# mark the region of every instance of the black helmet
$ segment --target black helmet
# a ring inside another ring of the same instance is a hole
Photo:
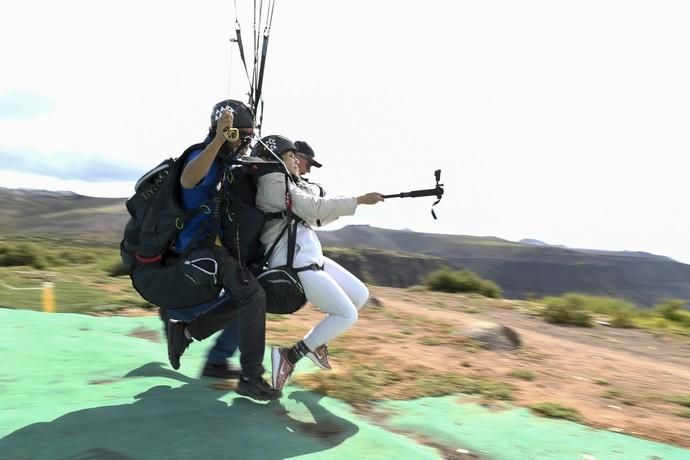
[[[269,160],[275,160],[275,157],[265,148],[267,147],[276,155],[280,158],[285,151],[291,150],[296,151],[296,148],[293,142],[289,139],[280,135],[268,135],[270,136],[263,137],[255,146],[252,151],[251,155],[257,157]]]
[[[213,130],[223,111],[230,110],[233,114],[233,127],[238,128],[254,128],[254,114],[252,109],[244,103],[236,100],[229,99],[217,103],[213,108],[211,116],[211,124]]]

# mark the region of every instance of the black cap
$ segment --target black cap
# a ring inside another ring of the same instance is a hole
[[[213,108],[211,116],[211,124],[214,128],[223,111],[228,110],[232,112],[233,116],[233,127],[238,128],[254,128],[254,116],[253,111],[249,106],[242,102],[235,100],[228,99],[217,103]]]
[[[295,141],[294,144],[296,148],[297,153],[309,159],[312,166],[318,168],[322,167],[322,164],[315,160],[315,154],[312,148],[304,141]]]

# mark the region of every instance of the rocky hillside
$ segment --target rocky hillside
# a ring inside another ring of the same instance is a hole
[[[422,283],[427,274],[449,264],[442,258],[401,252],[367,248],[349,249],[334,247],[324,247],[324,254],[347,268],[359,278],[368,283],[384,286],[397,287],[406,287]]]

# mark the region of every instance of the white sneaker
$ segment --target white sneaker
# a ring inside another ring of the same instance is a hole
[[[323,344],[315,349],[313,352],[309,352],[306,356],[313,361],[316,365],[322,369],[328,370],[332,369],[329,361],[327,344]]]
[[[271,353],[272,369],[272,380],[273,388],[279,391],[281,391],[294,370],[294,365],[287,360],[287,348],[283,348],[274,346]]]

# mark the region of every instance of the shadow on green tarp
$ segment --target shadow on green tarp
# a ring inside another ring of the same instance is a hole
[[[224,458],[263,459],[281,459],[323,451],[335,447],[358,432],[358,427],[349,421],[330,412],[319,404],[320,395],[304,391],[292,392],[288,397],[303,404],[314,419],[313,424],[292,418],[280,402],[257,403],[242,397],[234,398],[230,404],[218,400],[219,392],[210,389],[202,382],[163,368],[157,363],[149,363],[129,373],[125,377],[165,377],[185,382],[176,388],[165,385],[156,385],[137,395],[135,403],[91,408],[69,413],[49,422],[31,424],[8,435],[0,441],[0,457],[14,460],[35,459],[87,460],[164,459],[182,458],[191,459]]]

